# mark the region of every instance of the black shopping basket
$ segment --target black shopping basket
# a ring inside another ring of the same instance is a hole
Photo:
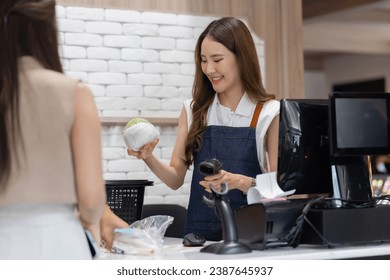
[[[143,180],[108,180],[105,181],[107,197],[107,202],[112,211],[123,220],[129,224],[141,219],[144,198],[145,186],[151,186],[155,183],[153,181]]]

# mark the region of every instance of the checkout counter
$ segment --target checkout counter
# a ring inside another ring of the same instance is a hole
[[[284,247],[272,248],[261,251],[256,249],[250,253],[225,255],[199,252],[202,247],[184,247],[182,244],[182,239],[165,237],[162,250],[158,253],[150,255],[137,255],[115,254],[107,251],[103,249],[99,257],[100,260],[316,260],[339,259],[370,259],[381,260],[390,259],[390,243],[374,244],[354,246],[345,246],[333,248],[322,245],[301,245],[296,248],[288,247]],[[206,242],[205,245],[206,246],[213,242]]]
[[[268,247],[274,239],[280,240],[279,236],[284,236],[296,222],[297,218],[302,212],[302,207],[307,206],[304,202],[285,202],[266,203],[267,207],[261,203],[249,205],[240,209],[236,214],[236,223],[241,243],[244,239],[249,240],[254,236],[260,236],[259,242],[252,244],[250,253],[234,253],[220,254],[201,252],[202,248],[221,243],[208,241],[201,247],[187,247],[182,245],[183,238],[163,237],[163,246],[159,252],[148,255],[115,254],[103,249],[98,259],[107,260],[316,260],[339,259],[370,259],[381,260],[390,259],[390,242],[389,233],[390,223],[384,217],[390,215],[390,206],[362,209],[328,209],[328,211],[319,211],[324,215],[319,218],[314,215],[317,210],[313,209],[313,213],[308,212],[308,219],[312,219],[313,223],[317,221],[322,221],[323,225],[316,225],[334,246],[331,247],[317,240],[305,238],[305,232],[310,233],[308,236],[314,237],[317,234],[307,231],[308,227],[304,230],[301,241],[297,246],[282,246]],[[381,216],[381,223],[372,219],[373,213]],[[225,240],[235,240],[235,238],[229,238]],[[271,222],[273,232],[269,227]],[[256,244],[263,245],[256,248]],[[334,232],[342,232],[335,235]],[[349,231],[353,235],[347,234]]]

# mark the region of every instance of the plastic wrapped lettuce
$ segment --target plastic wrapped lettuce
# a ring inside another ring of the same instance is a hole
[[[139,151],[144,145],[152,141],[158,137],[159,133],[156,127],[147,120],[142,118],[134,118],[128,122],[123,132],[123,137],[126,144],[129,148],[135,151]]]

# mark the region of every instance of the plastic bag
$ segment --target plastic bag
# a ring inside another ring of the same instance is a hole
[[[167,228],[173,222],[174,218],[166,215],[158,215],[152,216],[137,221],[133,223],[127,228],[118,228],[114,230],[114,239],[112,249],[113,253],[124,254],[130,254],[151,255],[160,252],[163,245],[163,238]]]

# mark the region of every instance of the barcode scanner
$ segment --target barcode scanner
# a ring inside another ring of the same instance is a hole
[[[238,237],[237,228],[234,219],[233,213],[226,195],[228,193],[228,189],[227,185],[223,183],[221,186],[221,191],[216,190],[212,185],[210,185],[211,193],[210,199],[203,195],[203,200],[210,208],[214,208],[216,213],[222,224],[223,242],[211,244],[201,249],[200,252],[219,254],[233,254],[250,253],[251,249],[244,244],[238,242]],[[218,159],[214,158],[202,162],[198,165],[198,169],[201,174],[205,176],[215,175],[222,169],[222,165]]]

